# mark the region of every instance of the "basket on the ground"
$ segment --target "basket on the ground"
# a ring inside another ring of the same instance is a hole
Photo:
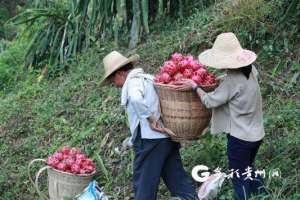
[[[46,167],[43,167],[38,171],[36,175],[34,184],[37,191],[39,195],[42,199],[49,199],[47,196],[40,191],[39,182],[39,178],[42,172],[46,170],[47,170],[48,176],[48,189],[50,200],[57,200],[72,199],[86,188],[90,181],[92,181],[93,177],[95,174],[95,172],[91,174],[85,175],[75,175],[70,173],[59,171],[48,166],[44,166]],[[32,161],[31,161],[28,167],[28,174],[31,181],[32,183],[33,181],[30,174],[30,168],[33,163],[37,161],[41,161],[45,162],[45,160],[43,159],[36,159]]]
[[[186,91],[181,91],[175,90],[176,86],[169,85],[156,83],[154,84],[160,99],[160,103],[163,121],[166,128],[171,130],[175,135],[170,135],[174,141],[187,140],[191,140],[198,139],[201,135],[203,131],[208,125],[210,121],[211,117],[211,110],[207,109],[201,102],[199,97],[192,90]],[[201,87],[207,92],[211,91],[216,88],[217,84],[213,85]]]

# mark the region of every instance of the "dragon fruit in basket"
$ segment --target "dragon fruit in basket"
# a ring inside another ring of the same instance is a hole
[[[161,66],[160,71],[155,77],[155,82],[165,84],[174,84],[179,81],[183,79],[191,79],[195,82],[200,85],[211,85],[216,83],[216,79],[214,74],[210,73],[205,66],[198,62],[193,56],[189,55],[185,56],[179,53],[175,53],[171,56],[171,60],[165,61],[163,65]]]

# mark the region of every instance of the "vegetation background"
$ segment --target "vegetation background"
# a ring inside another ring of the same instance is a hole
[[[111,199],[132,199],[133,195],[131,185],[133,150],[119,154],[115,149],[129,134],[125,113],[119,104],[119,90],[109,86],[101,88],[99,82],[102,73],[102,58],[109,52],[116,49],[127,55],[139,53],[141,57],[140,66],[150,73],[156,73],[164,60],[168,59],[173,52],[180,52],[196,56],[205,49],[211,46],[217,34],[226,31],[231,31],[237,34],[243,46],[257,52],[260,75],[260,81],[264,104],[264,119],[266,136],[259,152],[256,164],[257,168],[266,170],[266,184],[271,194],[253,199],[283,199],[296,200],[300,199],[300,158],[300,83],[300,1],[295,0],[133,0],[0,0],[0,190],[0,199],[6,200],[19,199],[39,199],[27,176],[27,165],[33,158],[45,158],[63,145],[79,146],[96,161],[98,170],[96,178],[100,185]],[[213,136],[207,134],[198,141],[184,143],[181,152],[185,167],[190,172],[192,167],[203,163],[213,169],[219,167],[226,171],[227,164],[225,135]],[[227,179],[217,199],[232,199],[233,190]],[[170,199],[169,194],[165,186],[161,184],[158,199]],[[281,170],[281,178],[270,178],[269,172],[275,169]],[[42,180],[46,192],[46,175]],[[35,171],[42,166],[35,166]]]

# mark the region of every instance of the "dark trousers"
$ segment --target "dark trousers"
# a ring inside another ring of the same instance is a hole
[[[172,197],[179,197],[182,199],[193,200],[198,198],[194,188],[183,167],[179,151],[180,145],[179,143],[173,142],[168,138],[160,139],[141,139],[140,130],[138,133],[133,143],[135,153],[135,157],[133,167],[133,187],[135,195],[135,200],[155,200],[157,193],[161,177],[171,193]]]
[[[240,177],[237,176],[235,172],[233,177],[232,181],[234,188],[235,196],[235,200],[248,200],[251,195],[255,195],[266,192],[261,176],[255,177],[254,161],[257,153],[262,141],[252,142],[244,141],[229,135],[227,135],[228,140],[227,147],[227,152],[229,163],[229,169],[233,169],[234,171],[238,170]],[[252,180],[247,178],[247,174],[242,175],[242,173],[246,172],[246,168],[250,167],[252,171],[251,176]]]

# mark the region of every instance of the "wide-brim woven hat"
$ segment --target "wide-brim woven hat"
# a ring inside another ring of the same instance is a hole
[[[230,33],[223,33],[217,36],[217,37],[212,48],[207,50],[200,54],[198,58],[200,63],[207,66],[218,69],[232,69],[239,68],[250,65],[256,60],[257,56],[254,52],[248,50],[241,47],[240,43],[234,33],[228,32]]]
[[[116,51],[113,51],[107,55],[103,58],[104,70],[104,74],[102,78],[101,79],[101,84],[104,84],[109,76],[126,65],[130,63],[134,64],[133,65],[137,63],[139,59],[139,55],[137,54],[131,56],[127,58],[120,53]]]

